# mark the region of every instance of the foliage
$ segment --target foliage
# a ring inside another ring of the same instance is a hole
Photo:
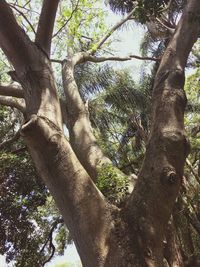
[[[134,5],[138,4],[137,5],[134,15],[136,19],[137,20],[143,24],[149,21],[151,17],[159,17],[162,12],[166,9],[170,1],[168,0],[155,0],[151,1],[145,0],[133,0],[135,1],[128,0],[124,1],[118,0],[109,0],[109,5],[110,3],[111,9],[115,12],[119,12],[124,13],[129,12],[133,9]],[[183,0],[184,1],[179,1],[175,3],[176,9],[181,6],[182,6],[185,1]]]
[[[7,262],[15,260],[15,267],[39,266],[48,258],[51,253],[51,248],[46,248],[41,252],[41,248],[49,238],[49,234],[54,223],[60,216],[51,197],[49,197],[49,193],[46,187],[38,176],[30,157],[23,142],[20,140],[7,146],[6,149],[0,151],[0,212],[1,216],[0,223],[0,253],[6,255]],[[1,141],[5,141],[13,136],[18,129],[21,118],[15,118],[11,109],[1,107],[0,112],[2,119],[0,123],[0,133]],[[58,254],[63,254],[65,246],[68,241],[68,232],[61,222],[55,230],[55,243],[58,248]]]
[[[116,168],[115,168],[110,164],[104,164],[99,168],[98,173],[97,182],[97,186],[100,190],[108,199],[110,201],[116,204],[119,204],[125,197],[127,193],[128,189],[128,177],[127,177],[121,172]]]
[[[114,165],[123,170],[126,174],[130,174],[132,171],[137,172],[145,150],[145,140],[139,135],[138,128],[136,121],[141,122],[144,132],[147,134],[149,127],[150,98],[151,88],[151,80],[148,75],[144,76],[138,84],[134,82],[129,70],[124,70],[122,71],[117,71],[113,72],[112,79],[99,93],[97,92],[92,99],[89,105],[90,111],[90,118],[96,134],[98,142],[107,156],[113,161]]]
[[[38,258],[30,255],[32,251],[38,251],[40,244],[42,241],[42,236],[37,233],[37,228],[35,227],[33,219],[30,215],[36,210],[38,206],[44,205],[47,194],[47,191],[45,187],[38,178],[28,155],[27,154],[21,155],[5,152],[1,152],[0,157],[0,174],[1,184],[0,188],[1,196],[0,202],[1,222],[1,242],[0,244],[1,254],[7,253],[7,262],[14,259],[17,261],[16,266],[29,266],[28,259],[32,260],[32,263],[38,264]]]
[[[62,53],[66,46],[71,47],[74,51],[85,50],[93,47],[89,47],[94,44],[98,37],[102,35],[106,30],[105,21],[104,23],[105,17],[105,12],[99,8],[99,1],[95,0],[82,0],[74,1],[67,2],[69,1],[61,1],[61,13],[58,12],[58,18],[55,25],[55,35],[62,36],[63,41],[58,38],[59,44],[56,48],[56,53]],[[91,22],[95,26],[91,29]]]

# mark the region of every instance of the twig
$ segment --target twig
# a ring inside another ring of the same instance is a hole
[[[112,27],[98,42],[89,52],[90,54],[94,54],[105,42],[112,34],[114,32],[120,27],[127,21],[130,19],[134,12],[136,7],[136,4],[135,6],[131,12],[124,18]]]
[[[11,4],[9,4],[9,6],[17,11],[25,20],[31,28],[35,35],[36,33],[36,32],[33,26],[26,16],[25,17],[24,13],[17,8],[15,8],[17,7]]]
[[[51,62],[56,63],[63,64],[63,60],[51,59]]]
[[[169,27],[158,18],[156,18],[156,21],[160,23],[161,27],[162,26],[170,32],[170,34],[173,34],[175,30],[176,29],[174,29],[170,27]]]
[[[188,159],[186,159],[186,163],[189,168],[191,172],[194,176],[199,184],[200,184],[200,177],[198,175],[193,169],[192,165]]]
[[[23,152],[28,149],[26,148],[28,147],[22,147],[18,148],[14,150],[11,151],[11,153],[16,154]]]
[[[63,25],[52,37],[52,39],[58,35],[68,23],[72,18],[74,13],[75,13],[78,7],[80,0],[78,0],[75,7],[71,13],[70,17],[69,17]]]

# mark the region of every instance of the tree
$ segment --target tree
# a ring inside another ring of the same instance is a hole
[[[182,182],[184,164],[189,151],[189,147],[184,128],[184,111],[186,104],[184,85],[185,68],[189,54],[199,35],[200,29],[199,19],[200,7],[198,0],[190,0],[186,4],[182,15],[159,62],[159,66],[155,78],[152,99],[152,112],[151,129],[146,147],[145,157],[134,189],[121,206],[110,203],[94,184],[106,166],[112,166],[112,162],[103,153],[97,142],[91,128],[87,105],[81,98],[74,76],[75,67],[88,61],[95,62],[103,62],[107,60],[129,60],[135,56],[126,58],[97,56],[99,50],[113,32],[129,19],[143,11],[141,1],[135,2],[130,13],[111,29],[101,38],[92,40],[87,50],[78,51],[77,41],[73,38],[76,29],[69,26],[68,35],[67,57],[63,60],[57,60],[62,66],[62,77],[65,96],[65,101],[60,101],[58,95],[50,59],[52,36],[59,0],[44,0],[34,41],[31,40],[17,22],[7,2],[3,0],[0,3],[0,46],[15,70],[9,74],[21,85],[16,87],[12,85],[1,86],[1,104],[11,106],[22,111],[24,118],[24,123],[21,128],[21,134],[28,147],[38,172],[50,191],[72,236],[84,266],[163,266],[164,255],[163,248],[167,225]],[[172,267],[176,261],[180,267],[184,264],[178,253],[172,257],[164,257]],[[160,10],[167,1],[155,1],[156,10]],[[63,123],[67,125],[69,133],[69,142],[65,136],[63,130]],[[111,173],[116,171],[118,176],[126,177],[113,167]],[[174,242],[169,242],[169,246],[173,249]],[[104,175],[110,176],[109,169]]]

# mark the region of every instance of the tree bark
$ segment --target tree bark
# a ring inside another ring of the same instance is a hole
[[[63,86],[66,98],[67,120],[67,124],[69,132],[70,142],[75,153],[78,158],[86,170],[95,182],[98,175],[98,167],[102,167],[102,164],[107,163],[111,164],[110,160],[104,156],[103,152],[97,144],[96,139],[93,133],[89,118],[89,112],[87,106],[83,103],[74,76],[74,68],[78,59],[76,54],[63,63],[62,73],[63,79]]]
[[[186,97],[183,89],[184,85],[184,71],[189,53],[199,34],[199,21],[192,19],[200,13],[200,6],[198,1],[192,0],[188,2],[176,30],[164,54],[157,72],[154,85],[152,111],[152,126],[145,157],[138,179],[135,189],[130,197],[127,209],[128,224],[133,231],[137,233],[139,246],[144,256],[147,266],[163,267],[163,242],[164,234],[174,203],[179,191],[182,180],[184,163],[189,151],[189,147],[184,128],[184,111],[186,103]]]
[[[50,54],[51,48],[51,43],[54,25],[56,14],[59,2],[59,0],[44,0],[43,3],[42,10],[41,12],[37,30],[35,42],[43,51],[49,58]]]
[[[108,240],[112,225],[111,213],[112,209],[110,205],[106,202],[103,196],[96,187],[89,176],[80,163],[63,134],[62,127],[62,123],[59,100],[50,63],[44,53],[37,48],[25,35],[21,29],[17,24],[15,19],[6,2],[1,0],[0,5],[0,32],[1,38],[0,45],[15,68],[16,74],[24,90],[24,95],[26,103],[26,113],[27,121],[22,128],[22,134],[27,144],[41,178],[42,177],[54,198],[57,205],[72,235],[84,266],[103,266],[108,252]],[[20,42],[24,49],[22,57],[20,50],[18,55],[18,42]],[[6,22],[8,22],[9,30],[4,29]],[[15,42],[13,39],[12,32],[14,32]]]

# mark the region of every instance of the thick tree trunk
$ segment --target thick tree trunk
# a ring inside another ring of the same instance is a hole
[[[48,63],[44,70],[34,70],[34,72],[24,74],[20,79],[27,95],[26,99],[30,97],[27,92],[34,90],[38,92],[38,96],[41,101],[39,106],[36,100],[34,108],[31,106],[32,115],[28,115],[28,122],[23,125],[22,130],[22,134],[27,144],[38,171],[48,187],[72,235],[84,266],[103,266],[109,248],[107,242],[111,229],[112,223],[111,213],[113,208],[107,204],[104,198],[93,183],[91,179],[80,163],[70,146],[63,133],[61,126],[61,116],[59,111],[59,102],[56,94],[56,90],[51,71]],[[52,115],[56,113],[56,122],[52,116],[49,116],[49,110]],[[44,103],[48,101],[48,109],[46,104]],[[48,98],[50,92],[51,99]],[[54,110],[57,105],[58,110]]]
[[[128,223],[133,231],[137,233],[139,246],[144,256],[147,266],[163,267],[163,242],[165,230],[176,198],[177,198],[182,180],[184,163],[189,151],[189,147],[184,128],[184,111],[186,104],[186,97],[183,89],[184,85],[184,71],[188,56],[191,49],[199,34],[199,23],[198,19],[190,19],[200,13],[200,8],[199,1],[189,1],[175,32],[162,58],[155,80],[153,96],[152,128],[143,165],[138,178],[138,182],[129,200],[127,211],[129,219]]]

